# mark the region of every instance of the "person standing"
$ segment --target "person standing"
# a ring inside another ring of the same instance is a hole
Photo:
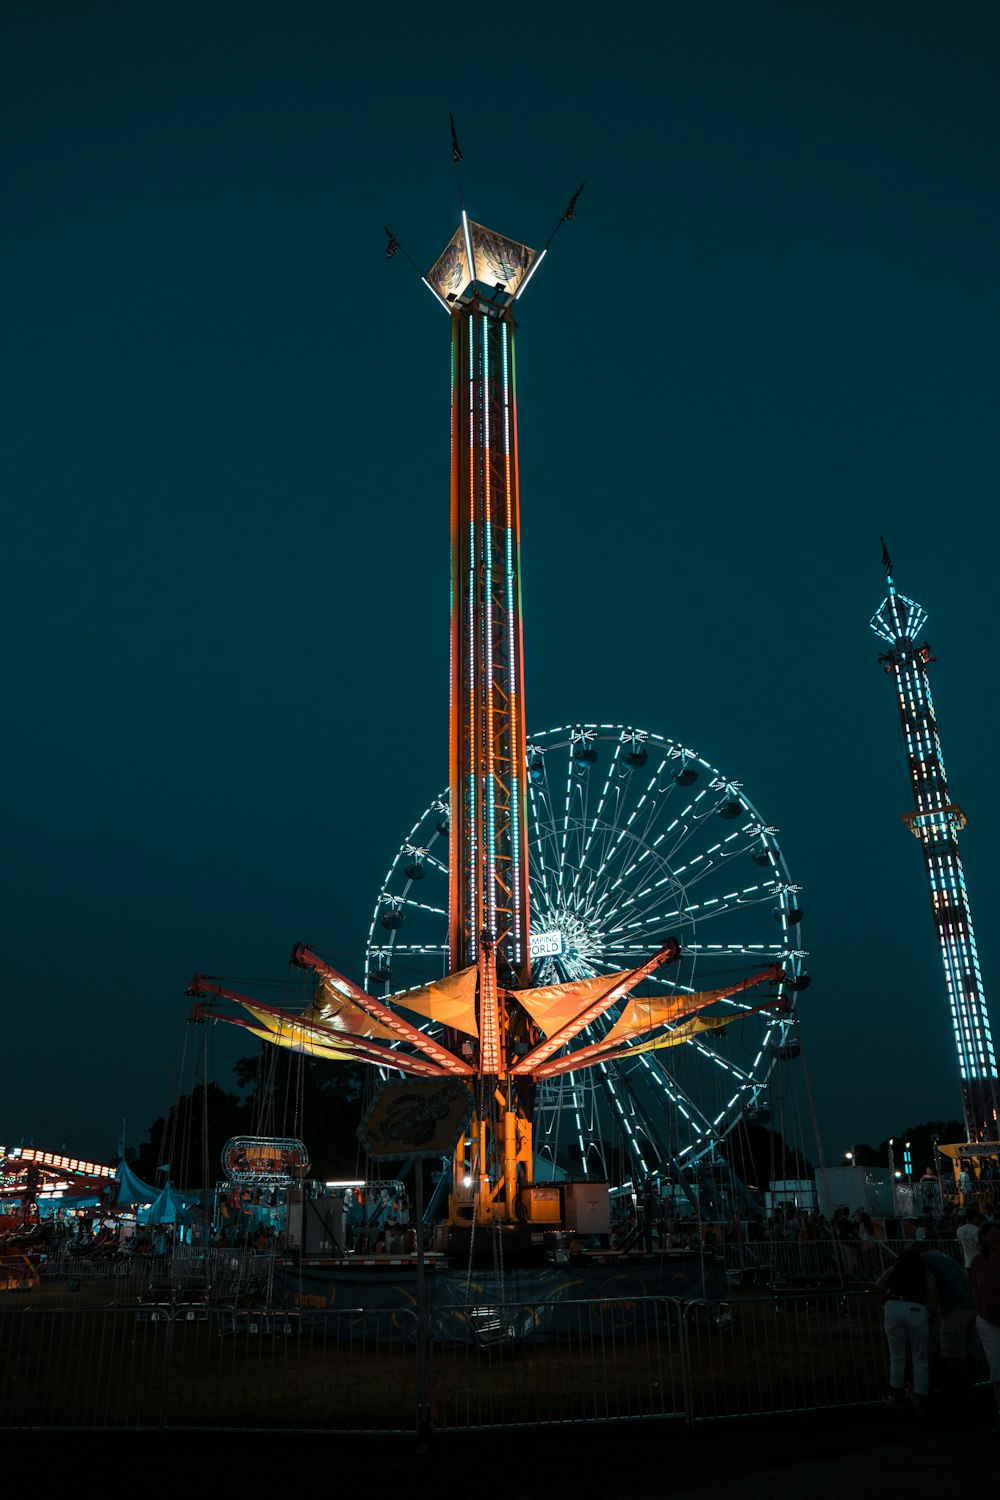
[[[1000,1438],[1000,1225],[987,1221],[979,1230],[979,1253],[974,1259],[969,1273],[976,1315],[976,1325],[980,1340],[988,1361],[990,1379],[997,1406],[998,1416],[992,1434]]]
[[[979,1252],[979,1238],[980,1226],[983,1222],[983,1215],[974,1207],[968,1207],[956,1232],[956,1240],[961,1250],[965,1269],[969,1272],[973,1260]]]
[[[925,1267],[920,1252],[913,1248],[906,1248],[883,1274],[876,1285],[884,1310],[884,1329],[889,1351],[889,1408],[898,1413],[905,1411],[905,1373],[908,1353],[912,1366],[914,1405],[914,1415],[923,1417],[929,1389],[929,1358],[930,1320],[937,1303],[936,1287],[932,1276]]]
[[[873,1281],[880,1261],[879,1251],[873,1222],[867,1212],[862,1208],[858,1208],[855,1213],[859,1245],[862,1280]]]
[[[952,1388],[964,1400],[972,1389],[979,1350],[972,1290],[968,1277],[957,1259],[952,1255],[928,1248],[925,1241],[919,1248],[925,1268],[933,1276],[938,1297],[940,1354],[952,1378]]]

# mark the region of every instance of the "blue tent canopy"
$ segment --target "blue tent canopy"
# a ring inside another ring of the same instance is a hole
[[[114,1203],[121,1205],[140,1205],[153,1203],[158,1196],[159,1190],[141,1180],[131,1169],[124,1159],[119,1163],[115,1173],[117,1184],[114,1196]]]
[[[181,1221],[189,1204],[186,1200],[182,1199],[169,1180],[146,1211],[140,1212],[139,1221],[151,1224],[172,1224]]]

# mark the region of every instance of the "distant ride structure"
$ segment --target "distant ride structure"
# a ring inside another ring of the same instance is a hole
[[[922,606],[898,592],[893,581],[891,559],[883,540],[883,559],[889,592],[869,624],[888,648],[877,658],[894,682],[915,809],[901,816],[921,846],[929,885],[932,913],[943,968],[959,1068],[964,1119],[970,1143],[995,1142],[1000,1136],[1000,1091],[995,1054],[958,839],[968,819],[950,794],[929,679],[929,663],[934,660],[927,642],[917,643],[928,615]]]

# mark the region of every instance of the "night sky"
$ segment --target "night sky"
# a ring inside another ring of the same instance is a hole
[[[359,980],[370,915],[388,865],[416,817],[446,783],[449,324],[402,254],[385,261],[385,223],[426,269],[459,222],[447,113],[456,113],[469,215],[537,247],[584,178],[585,194],[519,306],[518,374],[528,729],[581,720],[633,723],[685,742],[737,780],[773,825],[801,894],[812,986],[801,999],[802,1046],[828,1151],[961,1111],[956,1067],[920,852],[899,817],[911,805],[893,694],[867,622],[884,595],[879,533],[889,540],[898,587],[928,609],[934,691],[952,794],[970,817],[962,848],[995,1030],[1000,1018],[996,635],[1000,10],[988,3],[680,3],[599,14],[561,3],[501,14],[387,5],[36,3],[0,12],[2,197],[5,812],[3,1140],[102,1157],[114,1151],[123,1115],[131,1142],[173,1101],[192,973],[282,981],[291,944],[302,939]],[[235,1032],[215,1043],[220,1077],[244,1046]]]

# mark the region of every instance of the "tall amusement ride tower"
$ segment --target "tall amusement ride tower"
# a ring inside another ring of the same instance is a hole
[[[929,882],[932,910],[943,966],[958,1057],[965,1124],[970,1142],[997,1141],[1000,1104],[997,1067],[958,841],[967,818],[950,795],[930,687],[928,665],[932,658],[929,645],[916,643],[927,617],[924,608],[896,591],[888,551],[883,551],[889,593],[870,622],[872,630],[889,646],[878,658],[895,683],[915,808],[902,817],[921,845]]]
[[[530,977],[523,659],[519,565],[520,532],[512,308],[542,257],[536,251],[469,220],[463,210],[461,225],[425,280],[449,313],[452,321],[449,930],[450,967],[454,971],[475,963],[484,933],[497,942],[497,963],[508,982],[526,984]]]
[[[393,936],[416,913],[439,915],[436,902],[413,898],[410,887],[447,878],[447,946],[423,950],[435,960],[426,982],[389,993],[388,952],[368,956],[368,991],[336,971],[305,944],[295,945],[291,963],[316,975],[314,993],[299,1013],[277,1009],[199,974],[190,983],[197,1013],[238,1024],[265,1043],[333,1062],[349,1061],[428,1082],[433,1109],[464,1093],[470,1118],[455,1148],[448,1216],[453,1227],[552,1225],[558,1193],[535,1178],[534,1128],[569,1074],[602,1080],[606,1120],[617,1119],[635,1161],[650,1172],[642,1141],[666,1135],[669,1112],[691,1121],[703,1151],[720,1138],[722,1123],[755,1106],[772,1065],[798,1051],[789,1040],[796,991],[807,985],[796,940],[801,915],[771,828],[741,792],[692,751],[632,728],[615,735],[593,818],[586,813],[587,773],[599,758],[597,725],[572,733],[565,805],[541,852],[529,836],[529,811],[551,806],[542,747],[526,743],[519,563],[519,490],[514,365],[514,308],[545,254],[469,220],[463,208],[460,225],[424,280],[451,320],[450,635],[449,787],[435,807],[428,837],[406,845],[403,893],[380,896],[378,929]],[[716,1113],[701,1108],[655,1054],[672,1057],[689,1048],[712,1082]],[[719,920],[772,912],[780,927],[771,941],[752,941],[740,931],[727,943]],[[588,1123],[576,1082],[570,1100],[580,1164],[586,1176],[588,1141],[604,1128],[596,1106]],[[753,1049],[746,1067],[712,1044],[736,1022]],[[535,943],[543,965],[532,973],[528,873],[534,873],[540,914]],[[695,964],[704,958],[715,985],[695,988]],[[699,939],[698,918],[721,936],[722,942]],[[447,838],[447,866],[435,845]],[[219,1013],[222,1000],[243,1014]],[[685,968],[679,931],[691,953]]]

